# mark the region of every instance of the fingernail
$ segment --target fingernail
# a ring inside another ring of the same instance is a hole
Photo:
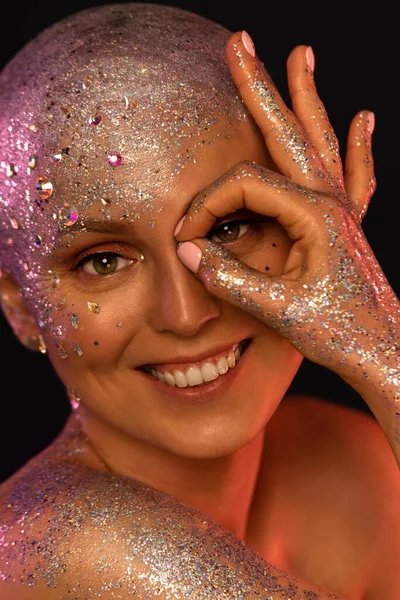
[[[241,34],[241,39],[244,46],[247,52],[253,57],[255,57],[255,47],[251,37],[250,36],[244,29]]]
[[[315,56],[311,46],[308,46],[306,50],[306,58],[309,69],[313,72],[314,72],[315,64]]]
[[[176,226],[174,231],[173,236],[176,237],[181,229],[184,221],[186,217],[186,215],[184,215],[179,221]]]
[[[184,265],[193,272],[197,273],[202,256],[202,252],[194,243],[190,242],[184,242],[179,245],[177,249],[177,253],[179,258]]]
[[[372,134],[374,130],[375,124],[375,116],[373,112],[369,112],[367,118],[367,127],[370,134]]]

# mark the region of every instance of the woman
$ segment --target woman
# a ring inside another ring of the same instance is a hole
[[[360,224],[375,186],[370,145],[374,116],[364,110],[351,122],[344,179],[336,140],[313,84],[314,55],[309,47],[295,47],[288,60],[288,78],[294,112],[288,111],[257,57],[247,32],[233,34],[203,18],[175,8],[128,3],[84,10],[44,31],[14,58],[1,74],[2,199],[1,204],[1,293],[3,310],[18,339],[47,355],[70,397],[72,413],[59,437],[1,486],[0,596],[6,600],[69,598],[307,598],[396,599],[400,590],[397,568],[400,541],[397,416],[399,305],[362,232]],[[304,357],[335,371],[360,394],[377,418],[310,398],[283,397]]]

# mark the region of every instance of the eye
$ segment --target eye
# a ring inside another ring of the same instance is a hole
[[[135,260],[125,258],[115,253],[107,252],[103,252],[99,253],[94,253],[83,258],[76,267],[76,269],[80,269],[85,272],[92,275],[109,275],[135,262]]]
[[[244,219],[242,220],[236,220],[227,222],[222,224],[215,228],[210,232],[208,237],[213,241],[226,243],[235,241],[243,236],[249,229],[253,223],[255,223],[254,219]],[[221,239],[213,239],[217,237]]]

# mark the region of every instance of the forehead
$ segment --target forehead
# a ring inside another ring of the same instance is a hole
[[[126,51],[127,32],[123,38],[104,49],[100,38],[64,52],[58,60],[40,63],[26,73],[26,85],[22,84],[24,66],[19,72],[21,99],[2,128],[3,154],[0,170],[4,183],[0,200],[5,208],[3,226],[10,244],[22,248],[53,245],[57,233],[73,226],[75,221],[96,210],[106,219],[116,209],[123,215],[134,212],[136,218],[144,212],[157,212],[161,200],[183,180],[188,181],[188,171],[200,172],[195,166],[211,157],[244,124],[249,126],[249,117],[232,83],[221,68],[214,65],[208,74],[205,64],[195,75],[182,54],[175,64],[156,52],[151,61],[143,53],[143,49]]]

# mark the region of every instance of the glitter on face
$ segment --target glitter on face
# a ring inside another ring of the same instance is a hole
[[[89,124],[92,126],[96,126],[100,124],[102,120],[102,116],[99,114],[94,114],[96,115],[92,115],[89,120]]]
[[[58,163],[62,160],[62,154],[61,152],[57,152],[57,153],[53,155],[53,162],[57,164]]]
[[[88,310],[89,308],[90,312],[97,314],[100,312],[100,305],[94,302],[87,302]]]
[[[71,319],[71,323],[74,328],[77,329],[79,328],[79,319],[77,315],[76,314],[72,314]]]
[[[16,230],[19,229],[19,225],[16,219],[15,218],[11,218],[10,221],[10,225],[11,223],[12,228]]]
[[[73,346],[73,350],[76,355],[80,357],[83,355],[83,351],[79,344],[75,343]]]
[[[36,124],[32,124],[28,126],[28,129],[34,133],[37,133],[39,130],[38,126]]]
[[[65,307],[66,303],[65,299],[60,299],[62,300],[58,300],[53,306],[53,308],[55,311],[59,311],[61,310]]]
[[[39,198],[43,200],[48,200],[51,196],[53,193],[53,184],[46,177],[40,176],[36,184],[36,192]]]
[[[68,203],[66,203],[59,209],[58,216],[63,225],[70,227],[75,224],[78,218],[78,212],[76,208]]]
[[[56,274],[52,276],[51,284],[53,289],[57,289],[60,284],[60,279],[59,275]]]
[[[122,163],[122,155],[118,153],[113,151],[108,153],[108,162],[112,167],[116,167],[121,165]]]
[[[69,355],[65,348],[60,344],[56,344],[58,355],[63,359],[67,359]]]

